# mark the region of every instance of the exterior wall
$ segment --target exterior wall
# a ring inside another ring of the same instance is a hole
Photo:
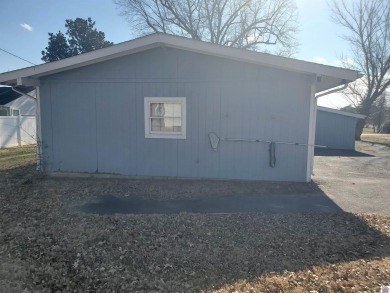
[[[339,114],[319,110],[317,111],[316,132],[316,137],[315,141],[316,145],[326,146],[331,148],[338,149],[344,149],[355,150],[355,138],[356,118]]]
[[[307,146],[280,144],[276,146],[276,168],[269,168],[269,144],[248,142],[220,142],[218,152],[213,152],[207,135],[214,131],[220,138],[253,138],[278,141],[308,143],[310,91],[311,81],[309,76],[168,48],[157,48],[135,54],[42,78],[40,91],[44,166],[48,172],[61,171],[117,173],[131,175],[267,180],[306,181]],[[144,123],[144,97],[187,97],[187,136],[186,140],[145,138]]]
[[[0,148],[32,144],[36,144],[36,122],[35,117],[19,116],[2,116],[0,119]]]

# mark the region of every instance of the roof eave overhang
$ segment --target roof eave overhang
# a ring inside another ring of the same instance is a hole
[[[353,117],[358,119],[362,119],[366,118],[366,116],[361,114],[347,112],[335,109],[319,106],[317,106],[317,110],[330,113],[346,116]]]
[[[234,48],[203,42],[181,37],[163,34],[155,34],[143,37],[91,52],[79,55],[58,61],[48,63],[0,74],[0,83],[5,84],[16,84],[18,78],[25,77],[33,78],[37,79],[41,77],[105,61],[157,47],[164,46],[219,57],[286,70],[296,72],[340,79],[334,83],[334,87],[346,81],[353,81],[359,78],[359,73],[355,71],[341,68],[323,65],[269,54]]]

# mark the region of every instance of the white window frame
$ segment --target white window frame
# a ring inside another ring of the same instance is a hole
[[[145,138],[154,138],[175,139],[186,139],[186,97],[144,97],[144,106],[145,128]],[[151,130],[151,125],[150,120],[151,122],[150,111],[150,103],[172,103],[181,104],[181,117],[182,119],[181,132],[159,132]]]

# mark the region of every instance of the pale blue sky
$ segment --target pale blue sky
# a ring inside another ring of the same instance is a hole
[[[107,40],[117,43],[131,39],[135,36],[123,18],[118,15],[119,12],[111,0],[0,0],[0,9],[3,13],[0,19],[0,48],[11,52],[36,64],[41,64],[41,52],[47,46],[48,38],[48,32],[65,32],[65,19],[73,19],[77,17],[85,18],[90,17],[95,21],[97,29],[105,32]],[[343,33],[339,26],[331,22],[329,8],[326,0],[296,0],[300,17],[300,31],[297,37],[300,44],[299,52],[294,57],[298,59],[338,66],[337,60],[342,55],[348,54],[348,46],[339,36]],[[30,66],[30,64],[9,55],[0,50],[0,73]],[[337,100],[325,103],[320,100],[320,104],[327,106],[342,106],[343,102]]]

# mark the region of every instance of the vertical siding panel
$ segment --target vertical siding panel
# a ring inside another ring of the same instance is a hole
[[[200,173],[202,177],[220,178],[219,171],[219,153],[214,152],[210,146],[208,134],[211,132],[219,133],[219,125],[215,124],[216,117],[214,116],[219,115],[219,111],[214,113],[214,102],[216,93],[215,90],[215,85],[208,83],[204,83],[204,87],[201,92],[201,96],[199,100],[200,104],[199,111],[199,117],[200,125],[198,134],[200,145]]]
[[[210,146],[208,134],[211,132],[220,133],[220,84],[216,82],[217,83],[209,83],[209,90],[207,94],[208,100],[204,102],[206,102],[206,110],[207,130],[203,137],[205,143],[204,147],[208,147],[209,151],[207,154],[210,158],[211,167],[210,171],[212,175],[210,176],[217,178],[223,178],[220,167],[220,151],[217,156],[213,156],[213,151]]]
[[[53,149],[53,155],[52,170],[61,170],[62,157],[61,156],[61,149],[64,147],[61,142],[61,135],[57,135],[63,132],[60,126],[65,124],[61,123],[61,115],[60,117],[61,111],[60,101],[60,96],[63,90],[58,82],[50,82],[51,98],[51,103],[52,117],[55,117],[55,119],[52,119],[52,127],[53,139],[52,143]]]
[[[241,122],[239,118],[240,102],[242,94],[237,87],[237,83],[224,83],[222,94],[223,97],[222,102],[224,115],[222,120],[221,131],[218,135],[222,138],[241,138],[241,134],[239,130]],[[221,176],[227,178],[234,178],[238,165],[241,149],[242,142],[236,141],[220,141],[220,146],[219,151],[221,160],[220,161]]]
[[[126,83],[100,83],[96,85],[97,133],[98,157],[98,164],[99,172],[110,173],[135,174],[136,166],[135,153],[136,155],[136,145],[135,141],[136,137],[135,109],[133,105],[133,98],[129,91],[129,85]]]
[[[156,169],[161,165],[161,161],[157,153],[161,151],[156,145],[153,151],[153,145],[151,145],[151,139],[146,139],[145,136],[144,110],[144,97],[148,97],[153,96],[153,89],[151,89],[152,85],[144,82],[140,84],[139,90],[140,95],[137,94],[137,110],[140,115],[137,120],[142,127],[138,127],[139,135],[140,140],[138,149],[141,150],[142,157],[140,155],[141,161],[138,165],[140,169],[139,175],[148,175],[157,176]],[[153,165],[157,167],[153,168]]]
[[[97,168],[96,134],[95,113],[95,89],[93,84],[89,83],[61,83],[54,86],[52,90],[52,96],[54,97],[53,110],[53,114],[56,118],[53,124],[53,131],[56,142],[54,143],[56,151],[55,159],[58,159],[59,169],[63,171],[96,172]]]
[[[189,84],[190,89],[191,93],[191,120],[190,126],[191,136],[191,141],[187,142],[192,145],[191,146],[192,151],[191,152],[192,160],[192,164],[194,164],[193,176],[202,177],[203,175],[200,170],[200,167],[203,162],[201,162],[201,153],[204,150],[201,147],[202,142],[199,136],[200,127],[201,123],[200,114],[201,110],[200,109],[200,105],[202,90],[204,87],[204,83],[196,83],[194,84]],[[207,136],[206,140],[208,141],[205,143],[209,143]],[[211,148],[209,144],[208,147]]]
[[[197,166],[197,161],[198,153],[197,149],[198,143],[197,135],[198,119],[197,114],[198,102],[197,97],[192,94],[193,86],[189,83],[182,83],[178,85],[178,96],[182,96],[186,97],[187,112],[186,113],[187,120],[186,133],[186,140],[177,140],[178,146],[178,150],[177,154],[178,162],[178,176],[185,177],[198,177]]]
[[[200,122],[199,113],[200,112],[199,108],[200,92],[199,88],[205,86],[202,84],[193,84],[189,83],[191,94],[191,104],[192,106],[191,111],[192,117],[191,121],[193,121],[190,126],[191,132],[191,145],[192,163],[196,165],[194,165],[193,176],[198,177],[203,177],[199,170],[200,166],[200,145],[199,134],[198,134]],[[210,146],[209,144],[209,148],[211,148]]]
[[[129,173],[124,173],[127,174],[134,175],[138,175],[138,161],[137,157],[138,153],[138,141],[139,139],[137,131],[138,128],[142,129],[142,125],[138,126],[138,116],[143,117],[143,110],[142,112],[137,109],[136,83],[128,83],[128,99],[130,99],[129,107],[128,112],[129,133],[128,133],[130,141],[129,150],[130,156],[129,169]]]
[[[147,175],[147,169],[144,162],[145,152],[145,135],[144,112],[144,94],[143,89],[145,83],[139,82],[135,84],[135,98],[136,120],[136,129],[137,137],[136,141],[137,145],[136,152],[137,152],[136,161],[137,170],[136,175]]]
[[[260,126],[257,123],[261,105],[259,102],[256,79],[251,79],[245,82],[244,88],[248,91],[248,105],[244,112],[245,117],[247,117],[248,122],[247,126],[243,123],[243,128],[242,132],[245,137],[259,139],[257,128]],[[259,179],[260,173],[259,154],[261,150],[262,143],[250,143],[247,148],[243,150],[244,157],[243,162],[246,167],[245,174],[247,177],[253,180]],[[252,75],[255,76],[255,71]]]
[[[52,122],[53,124],[52,115],[52,106],[50,88],[50,82],[42,82],[40,89],[40,105],[41,107],[40,112],[45,113],[45,115],[41,116],[41,131],[42,137],[37,139],[41,139],[42,143],[42,159],[44,170],[49,171],[53,171],[56,169],[54,165],[55,160],[53,156],[53,137]]]
[[[206,148],[207,142],[204,135],[208,135],[208,130],[206,120],[206,108],[207,106],[206,101],[208,97],[206,96],[208,84],[204,83],[200,88],[198,100],[198,104],[199,110],[198,115],[198,122],[199,120],[197,132],[200,152],[199,153],[199,167],[198,171],[201,176],[207,177],[211,177],[208,158],[210,152],[212,152],[211,148]],[[215,156],[218,154],[212,153],[210,154]]]

